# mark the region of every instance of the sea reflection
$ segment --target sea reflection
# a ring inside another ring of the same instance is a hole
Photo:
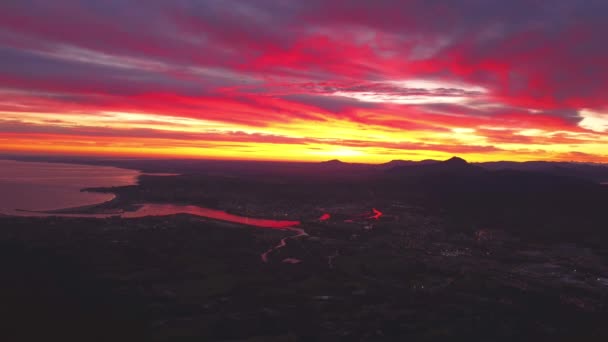
[[[86,192],[80,190],[84,188],[93,187],[122,186],[135,184],[140,171],[103,166],[18,161],[6,160],[0,160],[0,213],[7,214],[15,214],[17,209],[28,210],[50,210],[91,205],[108,201],[114,198],[114,194]]]

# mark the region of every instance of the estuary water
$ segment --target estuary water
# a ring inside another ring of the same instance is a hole
[[[138,210],[129,212],[123,211],[114,213],[96,214],[76,214],[44,212],[60,209],[73,208],[97,204],[113,199],[114,195],[105,193],[83,192],[82,188],[121,186],[136,184],[138,176],[143,174],[138,171],[105,166],[96,166],[71,164],[28,162],[5,160],[0,160],[0,214],[9,215],[43,217],[50,216],[73,217],[106,218],[114,216],[119,216],[125,218],[137,218],[149,216],[166,216],[178,214],[187,214],[236,223],[259,227],[284,229],[298,225],[299,221],[277,220],[245,217],[232,214],[219,210],[196,206],[186,205],[143,203],[138,205]],[[176,174],[153,173],[146,175],[159,176],[175,176]]]

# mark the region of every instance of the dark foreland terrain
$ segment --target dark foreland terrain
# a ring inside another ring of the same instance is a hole
[[[176,175],[141,175],[137,185],[87,190],[117,195],[111,202],[67,211],[82,214],[111,213],[105,218],[69,217],[0,217],[0,248],[3,337],[7,340],[35,340],[52,337],[68,340],[148,340],[171,341],[186,337],[202,341],[546,341],[608,341],[608,290],[608,185],[607,166],[565,163],[494,163],[472,164],[460,159],[418,162],[396,161],[382,165],[349,164],[336,161],[314,164],[219,161],[52,158],[47,161],[108,165]],[[113,214],[136,209],[143,203],[201,206],[247,217],[300,221],[298,227],[285,229],[262,228],[185,214],[128,218]]]

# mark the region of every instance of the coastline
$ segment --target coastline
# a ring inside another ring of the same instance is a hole
[[[112,189],[128,186],[136,186],[140,183],[140,178],[144,175],[152,176],[153,174],[147,174],[141,170],[132,168],[119,167],[111,165],[100,165],[72,162],[61,162],[38,160],[28,160],[28,161],[10,158],[0,158],[1,161],[18,163],[15,165],[29,165],[28,168],[37,169],[39,166],[35,164],[48,164],[58,168],[70,166],[88,168],[105,171],[107,170],[110,174],[107,178],[96,184],[92,180],[90,185],[85,187],[79,188],[75,187],[73,191],[82,193],[86,192],[99,195],[104,194],[103,198],[91,201],[82,200],[82,202],[90,204],[61,207],[52,209],[28,209],[16,204],[17,208],[9,206],[5,208],[8,213],[3,216],[18,216],[9,212],[20,213],[55,214],[115,214],[126,211],[137,210],[137,207],[130,206],[123,201],[120,194]],[[70,177],[73,175],[78,175],[80,171],[76,170],[64,175],[60,173],[61,177]],[[80,180],[83,186],[87,184],[89,179],[85,176]],[[32,176],[32,182],[36,181],[36,176]],[[43,207],[52,207],[52,205],[44,205]],[[98,176],[95,176],[91,179],[94,180]],[[7,177],[11,177],[10,172]],[[61,187],[61,185],[55,185]]]
[[[119,214],[125,211],[123,210],[116,212],[99,212],[100,207],[117,203],[119,196],[120,195],[113,193],[110,194],[114,197],[112,199],[99,203],[80,206],[63,208],[48,210],[33,210],[15,209],[16,211],[23,212],[35,213],[46,214]]]
[[[300,220],[283,217],[277,217],[271,213],[254,213],[249,213],[233,208],[222,208],[204,203],[198,203],[187,201],[159,201],[154,199],[142,202],[138,195],[134,196],[130,190],[135,189],[136,194],[140,189],[142,177],[156,177],[179,176],[179,174],[161,173],[163,174],[145,173],[140,170],[128,169],[137,172],[127,185],[94,187],[87,187],[79,189],[80,192],[86,192],[107,194],[112,197],[108,200],[101,202],[77,206],[72,206],[48,210],[13,209],[13,213],[9,213],[8,216],[63,216],[67,217],[74,216],[87,216],[101,218],[116,216],[129,218],[142,208],[148,205],[174,206],[178,207],[174,213],[167,213],[166,216],[182,214],[188,214],[204,219],[221,222],[227,222],[244,226],[283,229],[287,227],[274,226],[270,222],[267,226],[259,223],[249,224],[230,219],[213,217],[215,215],[198,214],[189,212],[193,208],[178,208],[191,206],[201,210],[221,211],[225,214],[239,217],[248,220],[278,221],[279,225],[291,220],[296,224],[300,224]],[[143,215],[155,216],[156,212]]]

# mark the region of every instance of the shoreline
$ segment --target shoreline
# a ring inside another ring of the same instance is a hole
[[[122,198],[120,194],[112,190],[114,186],[109,187],[86,187],[78,190],[81,192],[87,192],[101,194],[109,194],[114,197],[110,199],[102,202],[80,206],[62,208],[47,210],[34,210],[14,209],[17,211],[47,214],[105,214],[121,214],[125,212],[132,212],[137,210],[142,205],[121,203]],[[182,175],[177,173],[158,173],[144,172],[144,170],[123,168],[119,167],[109,166],[117,169],[130,170],[138,172],[132,184],[118,186],[116,187],[131,186],[139,186],[140,180],[142,176],[155,177],[172,177]],[[116,205],[120,207],[114,209],[104,210],[106,206],[113,206]],[[60,164],[64,163],[60,163],[49,162],[47,163]],[[121,206],[121,204],[126,204],[126,206]],[[71,164],[74,165],[79,165],[79,164]],[[80,165],[83,165],[90,166],[85,164]]]
[[[111,193],[113,197],[112,199],[99,203],[80,206],[63,208],[48,210],[35,210],[15,209],[16,211],[23,212],[35,213],[46,214],[110,214],[114,213],[118,214],[124,212],[121,208],[121,212],[91,212],[100,207],[106,205],[112,204],[119,201],[119,195],[115,193]]]
[[[2,214],[5,216],[21,216],[17,213],[50,214],[83,214],[102,215],[119,214],[126,211],[134,211],[138,209],[125,202],[121,195],[115,190],[126,186],[138,186],[142,176],[172,176],[175,174],[157,174],[146,172],[140,169],[128,168],[111,165],[103,165],[74,162],[59,161],[37,160],[21,160],[17,158],[0,158],[0,161],[14,162],[20,164],[30,165],[29,167],[36,168],[38,164],[47,164],[59,167],[77,167],[90,168],[104,171],[108,170],[111,174],[120,172],[115,180],[113,176],[108,176],[105,182],[114,183],[117,185],[108,184],[96,185],[93,180],[89,186],[81,188],[74,189],[75,192],[97,194],[101,194],[105,195],[101,202],[87,201],[81,201],[89,204],[64,207],[49,209],[35,209],[13,208],[7,207],[7,212],[12,212],[17,214]],[[88,183],[89,179],[83,177],[84,182]]]

